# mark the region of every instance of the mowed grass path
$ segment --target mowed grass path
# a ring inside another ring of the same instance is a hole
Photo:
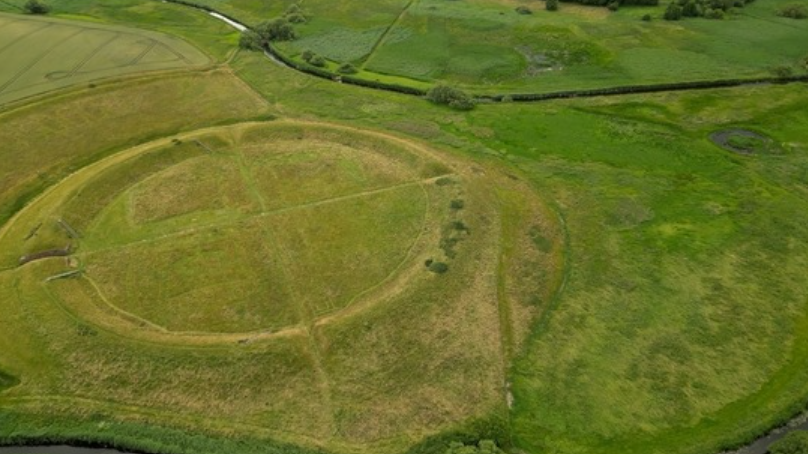
[[[115,26],[0,13],[0,79],[0,105],[49,91],[95,80],[148,71],[201,67],[212,62],[208,56],[187,42],[171,36],[158,33]]]

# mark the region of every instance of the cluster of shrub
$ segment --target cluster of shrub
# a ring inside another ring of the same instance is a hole
[[[441,84],[434,87],[429,90],[426,95],[428,100],[436,104],[445,105],[458,110],[470,110],[474,108],[475,104],[475,99],[463,91],[457,88],[450,86]]]
[[[676,0],[668,5],[663,16],[665,20],[673,21],[680,20],[687,17],[703,17],[709,19],[723,19],[726,13],[733,8],[742,8],[754,0]]]
[[[569,3],[575,3],[590,6],[605,6],[614,11],[618,10],[620,6],[655,6],[659,5],[659,0],[560,0],[561,1]],[[559,0],[550,0],[545,0],[545,9],[549,11],[557,11],[559,8]]]
[[[308,19],[298,4],[292,4],[287,9],[283,16],[267,21],[262,22],[258,24],[253,28],[242,33],[239,44],[243,48],[253,50],[262,50],[270,41],[290,41],[297,38],[297,34],[294,26],[296,24],[305,23]]]
[[[784,5],[778,12],[779,16],[795,19],[803,19],[808,18],[808,5],[795,3],[793,4]]]
[[[23,5],[23,9],[26,13],[31,14],[43,15],[49,13],[51,9],[49,5],[46,4],[39,0],[27,0],[25,4]]]

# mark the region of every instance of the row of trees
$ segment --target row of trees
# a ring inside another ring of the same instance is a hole
[[[726,13],[733,8],[742,8],[754,0],[677,0],[669,4],[663,16],[664,19],[674,21],[689,17],[702,17],[710,19],[723,19]]]
[[[613,9],[615,9],[620,6],[655,6],[659,5],[659,0],[560,0],[564,2],[577,3],[582,5],[595,6],[607,6]],[[547,0],[546,7],[549,10],[555,10],[558,6],[557,0],[553,3],[555,7],[551,9],[549,0]]]

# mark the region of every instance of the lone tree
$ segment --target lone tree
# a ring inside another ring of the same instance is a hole
[[[50,12],[50,6],[38,0],[27,0],[23,7],[25,12],[29,14],[37,14],[42,15],[46,14]]]

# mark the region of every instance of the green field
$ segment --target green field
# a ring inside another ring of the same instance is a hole
[[[82,37],[124,30],[196,52],[201,64],[114,75],[94,82],[79,80],[0,107],[0,358],[0,443],[96,442],[158,454],[446,454],[450,443],[492,440],[507,454],[714,454],[743,445],[806,409],[808,398],[808,89],[804,83],[526,103],[480,103],[471,111],[451,110],[414,97],[317,79],[275,64],[258,53],[237,51],[237,36],[218,20],[183,6],[136,0],[53,0],[49,29]],[[516,15],[514,1],[328,2],[302,3],[310,18],[299,40],[283,45],[290,54],[308,48],[364,68],[418,79],[423,86],[445,79],[479,91],[536,91],[767,74],[772,65],[796,65],[807,56],[808,22],[776,17],[781,0],[758,0],[723,21],[642,22],[639,17],[665,8],[622,7],[617,12],[562,3],[559,13],[544,12],[542,2],[530,3],[533,16]],[[210,0],[210,4],[251,23],[282,13],[288,5],[247,0]],[[0,2],[1,36],[19,38],[31,17],[12,14],[21,1]],[[551,51],[566,64],[528,77],[530,54]],[[713,142],[721,131],[747,131],[730,136],[738,150]],[[46,55],[71,59],[64,49],[86,52],[68,41]],[[55,38],[33,32],[29,37],[42,49]]]
[[[566,3],[556,12],[544,11],[544,2],[481,0],[448,1],[438,0],[417,0],[410,2],[341,2],[337,9],[331,1],[306,1],[303,9],[310,21],[296,27],[299,39],[276,44],[291,57],[310,49],[333,63],[351,62],[367,71],[360,74],[363,78],[374,79],[396,76],[411,80],[406,84],[443,81],[483,93],[546,92],[561,90],[643,84],[769,76],[774,67],[789,66],[800,72],[806,70],[801,62],[808,54],[805,46],[792,44],[808,41],[808,23],[777,16],[777,10],[792,0],[773,0],[751,3],[744,8],[733,10],[725,20],[692,19],[673,22],[661,20],[667,1],[656,7],[626,7],[612,13],[605,8],[587,7]],[[279,16],[292,1],[266,3],[249,1],[201,0],[203,4],[212,6],[252,24]],[[530,7],[534,14],[521,16],[514,10],[518,6]],[[649,22],[640,20],[646,13],[654,19]]]
[[[170,36],[135,29],[94,24],[85,24],[52,19],[34,18],[0,13],[0,58],[4,63],[0,69],[0,105],[50,91],[78,84],[140,72],[200,67],[210,63],[210,59],[203,53],[186,42]]]

